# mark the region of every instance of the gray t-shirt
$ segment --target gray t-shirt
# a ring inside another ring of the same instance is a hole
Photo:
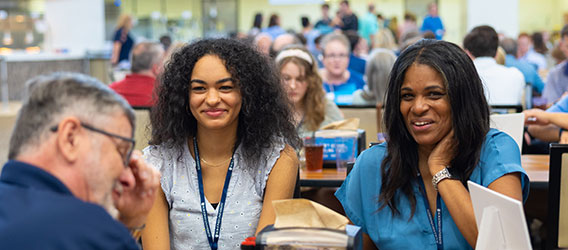
[[[178,159],[178,152],[163,145],[149,146],[143,150],[145,159],[162,173],[161,186],[166,198],[169,209],[169,220],[170,242],[171,249],[210,249],[205,231],[201,212],[199,190],[195,161],[189,151],[187,144],[184,144],[184,149],[182,157]],[[220,249],[239,249],[240,243],[248,237],[254,236],[262,209],[264,192],[268,176],[286,144],[280,139],[272,147],[264,149],[258,165],[254,165],[243,157],[241,147],[237,148],[234,158],[234,167],[228,190],[224,211],[218,245]],[[211,232],[214,233],[218,210],[213,208],[207,200],[206,205]]]

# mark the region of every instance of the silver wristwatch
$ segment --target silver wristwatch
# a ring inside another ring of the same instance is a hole
[[[432,179],[432,183],[436,191],[438,191],[438,187],[437,187],[439,182],[445,179],[450,178],[450,179],[454,177],[450,174],[450,173],[446,167],[435,174]]]

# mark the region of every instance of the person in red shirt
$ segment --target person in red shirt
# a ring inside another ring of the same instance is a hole
[[[161,70],[164,54],[164,50],[159,43],[143,42],[135,46],[132,52],[131,74],[128,74],[123,80],[112,83],[109,87],[125,98],[132,107],[151,107],[153,104],[152,95],[157,76]]]

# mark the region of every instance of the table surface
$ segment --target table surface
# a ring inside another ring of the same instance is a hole
[[[521,163],[528,175],[532,186],[547,186],[548,181],[549,163],[549,155],[522,155]],[[346,172],[339,172],[335,169],[331,168],[325,168],[320,172],[313,172],[301,171],[300,176],[301,186],[322,187],[340,187],[346,176]]]

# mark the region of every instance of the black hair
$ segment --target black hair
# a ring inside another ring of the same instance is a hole
[[[272,14],[269,19],[269,22],[268,27],[271,27],[279,25],[279,16],[276,14]]]
[[[262,25],[263,17],[261,13],[256,13],[254,19],[253,24],[253,28],[255,27],[259,29],[263,26]]]
[[[454,138],[457,142],[456,154],[451,163],[450,172],[465,185],[478,162],[482,145],[489,130],[489,108],[485,96],[481,80],[472,61],[461,48],[451,42],[423,39],[403,51],[395,63],[391,72],[387,94],[384,118],[386,131],[388,136],[387,151],[388,152],[381,165],[382,182],[379,196],[380,210],[389,205],[393,215],[400,214],[396,206],[398,198],[397,193],[403,194],[410,200],[412,218],[416,207],[416,200],[412,188],[412,183],[416,180],[418,172],[418,145],[408,130],[400,110],[401,96],[401,87],[404,81],[407,70],[414,64],[420,64],[429,66],[440,74],[445,83],[451,108],[451,115]]]
[[[219,57],[224,63],[240,91],[242,98],[242,103],[238,119],[237,138],[246,157],[255,160],[259,159],[262,149],[269,147],[280,137],[288,144],[296,148],[302,145],[292,122],[291,107],[278,76],[274,63],[251,46],[239,40],[221,38],[199,40],[183,47],[175,52],[166,66],[157,89],[158,100],[151,112],[152,135],[149,144],[153,145],[164,144],[177,149],[181,155],[188,138],[197,134],[197,122],[194,116],[189,111],[189,92],[191,73],[198,60],[206,55],[214,55]]]
[[[310,24],[309,18],[306,16],[302,16],[301,19],[301,24],[303,28],[305,28],[309,26]]]
[[[545,54],[548,52],[548,48],[546,47],[545,42],[543,36],[541,32],[536,32],[532,34],[531,38],[533,45],[533,50],[541,54]]]
[[[351,30],[347,30],[342,33],[347,37],[348,41],[349,39],[350,49],[353,52],[356,46],[359,41],[360,37],[357,31]]]
[[[495,30],[490,26],[484,25],[475,27],[464,39],[463,44],[464,48],[468,50],[473,56],[478,57],[493,57],[496,55],[499,44],[498,36]]]

